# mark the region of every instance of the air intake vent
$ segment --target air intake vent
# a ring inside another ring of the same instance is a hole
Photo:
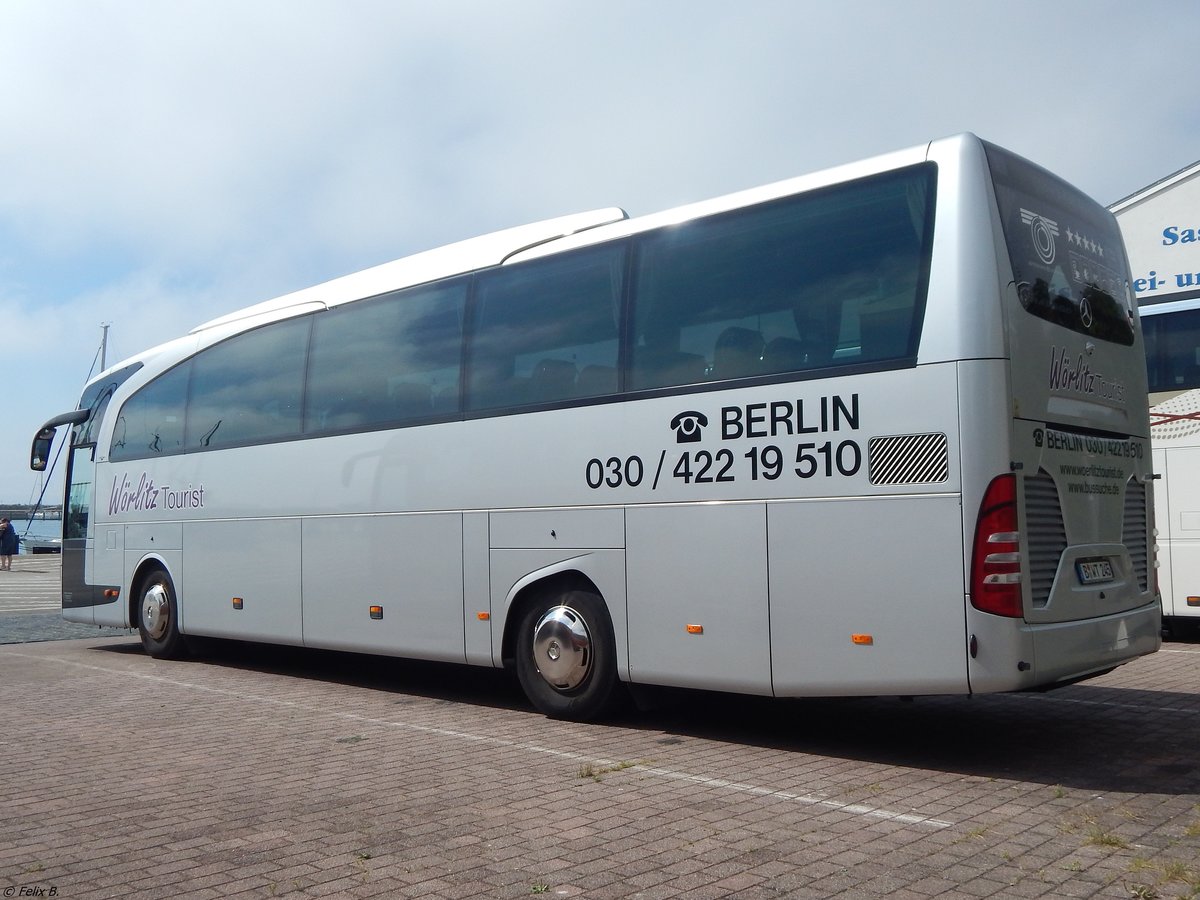
[[[1140,591],[1144,593],[1147,589],[1149,568],[1147,502],[1147,491],[1145,483],[1132,478],[1127,485],[1123,515],[1122,539],[1130,555]]]
[[[871,438],[868,444],[869,479],[872,484],[885,485],[942,483],[949,479],[948,441],[944,432]]]
[[[1036,609],[1046,607],[1062,555],[1067,546],[1067,542],[1057,487],[1049,473],[1040,469],[1037,475],[1025,479],[1025,503],[1026,511],[1025,532],[1028,540],[1032,606]]]

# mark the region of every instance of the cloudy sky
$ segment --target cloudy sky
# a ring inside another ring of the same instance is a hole
[[[28,502],[38,482],[28,468],[29,438],[46,418],[74,407],[100,342],[101,323],[109,323],[109,364],[222,313],[422,249],[512,225],[601,206],[621,206],[635,216],[969,130],[1053,169],[1106,205],[1200,158],[1200,107],[1192,73],[1200,6],[1191,2],[1104,0],[741,0],[507,0],[0,0],[0,435],[0,502]]]

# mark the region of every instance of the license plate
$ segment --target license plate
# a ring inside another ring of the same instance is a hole
[[[1076,566],[1077,573],[1081,584],[1087,585],[1108,582],[1114,580],[1114,574],[1111,562],[1107,559],[1099,560],[1077,561]]]

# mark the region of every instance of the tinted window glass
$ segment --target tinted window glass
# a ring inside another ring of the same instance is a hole
[[[916,357],[923,303],[925,262],[928,256],[934,167],[921,166],[656,232],[643,240],[637,274],[630,388],[641,389]]]
[[[165,373],[143,387],[125,402],[115,424],[110,459],[114,461],[155,456],[180,452],[183,448],[185,408],[191,365],[186,363]]]
[[[91,410],[90,417],[78,427],[72,442],[74,444],[83,444],[95,441],[96,426],[102,421],[109,402],[115,389],[141,368],[143,364],[139,362],[118,370],[101,380],[95,381],[85,389],[78,408]]]
[[[1178,391],[1200,387],[1200,308],[1157,315],[1142,315],[1141,321],[1147,356],[1149,385],[1150,392]]]
[[[188,450],[210,449],[296,435],[300,432],[303,376],[309,329],[310,316],[272,324],[238,336],[206,349],[194,357],[185,445]]]
[[[89,445],[72,449],[70,482],[67,495],[67,507],[64,522],[64,537],[68,539],[86,538],[90,514],[90,508],[94,495],[94,486],[95,466],[93,454],[95,449]]]
[[[1131,346],[1134,340],[1132,305],[1122,239],[1114,217],[1104,208],[1052,174],[997,147],[985,144],[1003,229],[1021,304],[1031,314],[1089,336]]]
[[[458,411],[462,321],[467,283],[462,280],[445,284],[425,286],[339,307],[316,316],[310,362],[305,427],[308,432],[354,429],[427,418]]]
[[[566,400],[614,393],[617,388],[618,328],[624,253],[623,245],[590,249],[554,259],[540,260],[486,273],[479,280],[475,330],[470,359],[469,409],[487,409]]]

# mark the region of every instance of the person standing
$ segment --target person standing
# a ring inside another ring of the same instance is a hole
[[[14,527],[8,518],[0,518],[0,571],[11,571],[13,556],[17,554],[19,546],[18,537]]]

